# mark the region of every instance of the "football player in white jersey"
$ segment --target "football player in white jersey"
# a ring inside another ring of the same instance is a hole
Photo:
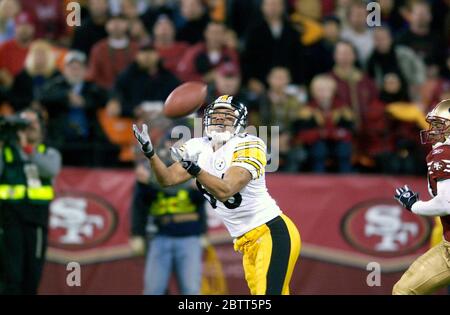
[[[245,275],[251,294],[289,294],[289,285],[296,262],[300,253],[301,243],[299,232],[291,220],[285,216],[267,190],[265,180],[266,146],[262,140],[257,137],[242,133],[246,126],[248,112],[246,106],[231,96],[223,95],[206,107],[203,121],[205,137],[194,138],[177,148],[172,148],[172,155],[176,162],[168,167],[160,160],[154,151],[148,132],[148,127],[144,124],[141,131],[135,124],[133,128],[135,136],[140,143],[145,154],[149,158],[151,166],[161,186],[176,185],[195,177],[198,187],[223,220],[234,241],[234,248],[243,254],[243,264]]]

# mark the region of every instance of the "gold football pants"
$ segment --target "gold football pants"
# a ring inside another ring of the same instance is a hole
[[[423,255],[413,262],[413,263],[396,284],[393,289],[393,294],[413,295],[418,294],[420,295],[433,293],[435,291],[440,288],[450,284],[450,243],[444,240],[429,250]]]
[[[286,216],[282,214],[270,221],[248,232],[236,240],[234,246],[235,250],[243,253],[243,265],[246,279],[252,295],[289,295],[289,285],[296,262],[300,253],[301,243],[300,235],[294,223]]]

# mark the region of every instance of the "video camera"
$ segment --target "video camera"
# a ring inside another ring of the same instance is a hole
[[[18,140],[17,132],[20,130],[26,129],[31,123],[27,120],[15,115],[4,117],[0,115],[0,142],[13,142]]]

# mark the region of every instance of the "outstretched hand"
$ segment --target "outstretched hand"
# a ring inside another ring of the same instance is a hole
[[[148,126],[145,124],[142,125],[142,131],[138,128],[136,124],[133,124],[133,129],[134,135],[137,140],[140,144],[142,150],[147,157],[150,158],[154,155],[154,151],[153,147],[148,131]]]

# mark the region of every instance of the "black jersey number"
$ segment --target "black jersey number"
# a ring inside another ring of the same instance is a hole
[[[234,209],[240,206],[242,202],[242,195],[238,192],[226,201],[223,203],[227,209]],[[210,193],[197,181],[196,180],[196,184],[199,190],[204,196],[214,209],[217,208],[217,204],[218,200]]]

